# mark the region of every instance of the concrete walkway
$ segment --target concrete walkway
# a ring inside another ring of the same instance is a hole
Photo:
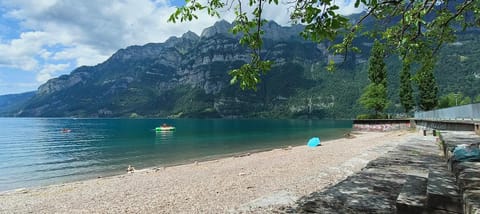
[[[351,176],[343,181],[320,192],[315,192],[300,199],[295,211],[301,213],[307,212],[324,213],[396,213],[396,201],[408,177],[413,176],[426,178],[430,170],[441,168],[446,168],[445,163],[439,155],[440,150],[436,143],[436,138],[432,136],[423,136],[419,135],[410,137],[400,144],[395,148],[379,158],[370,162],[362,171]]]
[[[480,162],[463,162],[447,168],[448,150],[456,145],[464,143],[480,143],[480,137],[472,132],[462,132],[453,131],[449,132],[442,132],[442,138],[420,134],[410,137],[388,152],[383,156],[372,161],[361,171],[351,176],[337,184],[299,199],[296,207],[283,210],[287,213],[397,213],[457,213],[480,214]],[[445,151],[441,145],[447,145]]]

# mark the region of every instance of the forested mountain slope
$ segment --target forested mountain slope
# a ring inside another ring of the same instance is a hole
[[[189,31],[179,38],[173,37],[163,43],[153,43],[140,46],[132,46],[119,50],[104,62],[95,66],[81,66],[67,75],[52,79],[40,87],[32,98],[13,111],[1,112],[7,116],[78,117],[251,117],[288,118],[351,118],[364,111],[357,103],[364,87],[368,82],[366,73],[371,41],[365,38],[358,38],[355,43],[363,52],[348,55],[345,62],[343,56],[332,56],[327,49],[329,42],[318,44],[303,40],[298,34],[302,30],[302,26],[282,27],[273,22],[266,24],[265,42],[262,54],[265,58],[274,61],[273,69],[263,77],[257,91],[241,91],[237,85],[230,85],[229,70],[239,67],[249,59],[248,50],[238,44],[238,38],[227,31],[231,26],[229,22],[221,21],[206,30],[199,36]],[[479,94],[480,73],[477,68],[480,63],[480,47],[478,32],[472,31],[460,35],[457,42],[446,46],[441,50],[435,71],[441,94],[452,92],[461,92],[472,97]],[[389,113],[398,113],[402,111],[398,103],[398,75],[401,68],[397,57],[392,56],[387,59],[389,96],[392,101],[389,109]],[[330,59],[339,62],[337,72],[331,73],[324,69]]]

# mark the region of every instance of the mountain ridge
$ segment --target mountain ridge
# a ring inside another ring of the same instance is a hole
[[[235,85],[230,85],[228,71],[236,68],[249,61],[249,50],[238,43],[238,35],[230,34],[229,29],[232,25],[225,21],[219,21],[212,26],[203,30],[200,36],[190,31],[179,37],[171,37],[163,43],[150,43],[143,45],[134,45],[120,49],[105,61],[95,66],[80,66],[69,74],[54,78],[41,85],[34,96],[14,111],[2,114],[6,116],[67,117],[234,117],[307,118],[351,118],[363,111],[356,101],[367,83],[366,66],[371,40],[359,39],[356,43],[364,52],[350,55],[345,63],[342,56],[332,56],[327,49],[329,42],[317,43],[303,40],[299,35],[302,26],[283,27],[273,22],[266,23],[264,46],[261,53],[263,58],[275,61],[271,72],[263,76],[258,91],[242,91]],[[399,63],[393,58],[387,59],[389,66],[389,96],[395,104],[399,103],[397,94]],[[325,67],[330,59],[341,63],[337,72],[331,73],[326,72]],[[390,112],[401,112],[399,105],[394,105],[390,108]],[[441,85],[448,85],[444,74],[440,73]],[[466,69],[462,75],[470,75]],[[473,83],[480,81],[474,78]],[[460,92],[466,89],[459,87]],[[470,46],[476,43],[468,42]]]

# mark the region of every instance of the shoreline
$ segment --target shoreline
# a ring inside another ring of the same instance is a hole
[[[11,188],[0,188],[0,194],[7,192],[17,191],[19,190],[40,188],[48,186],[66,184],[76,182],[86,181],[87,180],[103,178],[119,176],[125,174],[128,165],[132,165],[137,171],[141,171],[158,168],[174,167],[177,166],[185,165],[197,162],[202,162],[238,156],[243,156],[246,154],[261,153],[283,148],[300,146],[306,144],[307,139],[298,138],[294,139],[282,140],[279,146],[267,146],[263,148],[257,148],[247,149],[243,151],[219,154],[214,154],[206,156],[177,160],[170,160],[165,163],[149,164],[145,167],[137,168],[136,162],[126,163],[122,170],[106,170],[101,172],[77,175],[76,177],[69,177],[55,179],[53,182],[37,182],[32,184],[28,184],[24,186],[18,185]],[[352,130],[346,128],[339,133],[341,134],[326,137],[325,142],[333,140],[342,139],[345,133],[353,132]]]
[[[191,164],[197,162],[197,163],[227,158],[232,158],[250,155],[250,154],[266,152],[278,149],[285,149],[289,147],[295,147],[299,146],[306,145],[308,139],[302,139],[290,139],[281,141],[280,145],[276,146],[268,147],[229,153],[223,154],[217,154],[195,158],[191,158],[183,160],[174,161],[163,164],[159,164],[141,168],[136,168],[135,162],[130,164],[135,168],[137,172],[149,170],[154,170],[160,168],[174,167],[179,166]],[[54,182],[43,184],[28,186],[17,187],[8,189],[0,190],[0,194],[5,193],[28,189],[32,189],[39,188],[56,185],[60,185],[77,182],[80,182],[93,179],[105,178],[119,176],[123,175],[127,172],[124,170],[116,170],[112,171],[107,171],[100,173],[96,173],[81,177],[75,178],[58,179]],[[341,135],[335,136],[331,136],[327,137],[325,141],[322,140],[322,144],[331,141],[336,140],[343,139],[345,133],[350,133],[355,132],[351,129],[347,129],[343,131],[342,130]],[[125,165],[125,169],[126,169],[128,165]],[[302,143],[298,143],[302,140]]]
[[[131,174],[124,174],[46,186],[8,190],[0,193],[0,207],[0,211],[11,212],[27,212],[31,211],[50,212],[149,212],[186,213],[223,212],[248,210],[257,203],[273,200],[268,206],[289,203],[302,196],[334,184],[356,171],[360,170],[365,164],[399,143],[391,139],[399,140],[410,134],[407,130],[381,133],[362,133],[351,139],[343,138],[324,141],[320,147],[309,148],[305,145],[271,149],[264,151],[242,153],[225,157],[216,157],[211,160],[204,160],[197,162],[165,167],[153,167],[138,170]],[[54,203],[59,200],[64,201],[61,205]]]
[[[137,169],[135,169],[136,172],[152,170],[155,170],[159,168],[176,167],[186,165],[206,162],[213,161],[217,161],[221,159],[232,158],[238,158],[248,156],[259,153],[268,152],[276,150],[289,150],[295,147],[299,147],[306,146],[307,140],[301,144],[297,143],[289,145],[285,143],[280,147],[276,147],[257,149],[249,150],[238,152],[223,154],[205,156],[200,158],[194,159],[189,159],[167,164]],[[321,140],[321,146],[337,140],[346,139],[344,134],[337,137],[329,138],[325,141]],[[352,134],[353,133],[357,133],[358,135],[363,134],[368,132],[355,131],[351,130],[346,133]],[[121,175],[123,174],[115,174],[117,175],[105,176],[99,176],[102,177],[112,177]],[[295,142],[292,140],[288,140],[284,142]],[[0,194],[2,193],[0,190]]]
[[[212,161],[228,158],[235,158],[247,156],[257,153],[267,152],[278,149],[285,149],[304,145],[305,144],[300,144],[296,144],[288,145],[282,145],[282,147],[276,147],[260,149],[249,150],[238,152],[206,156],[199,158],[193,158],[165,164],[152,166],[143,168],[135,168],[135,172],[141,172],[150,170],[154,170],[162,168],[174,167],[197,163]],[[100,174],[92,174],[92,176],[75,179],[70,179],[60,180],[54,183],[43,185],[27,186],[15,188],[10,189],[0,190],[0,194],[25,190],[28,189],[36,189],[49,186],[62,185],[70,183],[80,182],[88,180],[113,177],[124,175],[126,171],[122,170],[123,171],[110,171]],[[321,144],[334,140],[342,139],[342,136],[337,136],[339,137],[326,140]],[[292,140],[287,142],[293,142]],[[134,167],[136,165],[131,165]]]

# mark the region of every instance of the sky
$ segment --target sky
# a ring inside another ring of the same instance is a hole
[[[190,30],[200,35],[203,29],[212,25],[219,19],[203,14],[199,14],[200,19],[190,22],[178,23],[167,23],[168,16],[173,13],[177,7],[184,4],[184,0],[0,0],[0,95],[33,91],[48,80],[64,74],[68,74],[76,68],[83,65],[93,66],[106,60],[118,50],[133,45],[141,45],[154,42],[163,42],[171,36],[179,36]],[[273,20],[282,25],[289,25],[289,5],[285,4],[288,0],[280,0],[280,5],[273,7],[266,7],[263,14],[266,19]],[[340,6],[341,14],[349,14],[361,11],[353,6],[353,0],[337,0],[336,4]],[[231,10],[223,9],[220,16],[229,22],[233,21],[234,16]]]

